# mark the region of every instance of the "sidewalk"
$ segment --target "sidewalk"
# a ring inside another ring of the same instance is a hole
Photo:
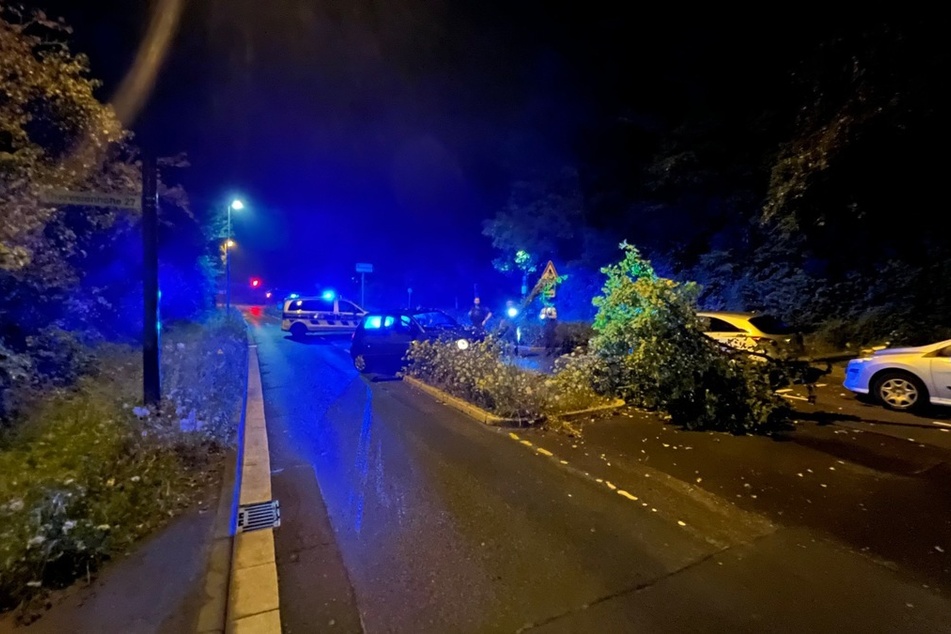
[[[951,593],[951,451],[865,431],[831,425],[801,424],[791,431],[771,437],[685,431],[665,423],[654,414],[628,409],[610,418],[584,423],[582,439],[540,430],[520,433],[579,469],[643,499],[661,512],[671,493],[663,485],[666,478],[711,493],[745,511],[753,512],[780,525],[806,528],[832,538],[913,578],[916,582]]]

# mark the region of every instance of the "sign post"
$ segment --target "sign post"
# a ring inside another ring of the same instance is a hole
[[[142,216],[144,315],[143,348],[143,392],[145,405],[158,405],[161,399],[160,370],[160,317],[158,263],[157,179],[157,171],[152,158],[147,156],[142,160],[142,181],[143,185],[141,202]]]
[[[161,398],[160,373],[160,320],[158,268],[157,171],[152,157],[144,157],[142,163],[142,192],[119,192],[115,193],[86,191],[48,190],[40,192],[39,199],[44,204],[131,209],[142,212],[143,284],[144,327],[143,336],[143,400],[146,405],[157,405]]]
[[[366,309],[365,296],[365,273],[373,273],[373,265],[370,263],[357,263],[355,269],[361,276],[361,308]]]

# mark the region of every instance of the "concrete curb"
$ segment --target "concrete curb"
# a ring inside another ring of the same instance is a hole
[[[228,597],[224,632],[236,634],[257,633],[273,633],[281,631],[278,584],[273,529],[269,528],[234,534],[236,517],[232,517],[232,531],[234,535],[228,589]],[[239,447],[240,465],[238,472],[238,505],[269,502],[272,498],[269,454],[260,370],[256,344],[249,347],[248,371],[248,385],[243,437]]]
[[[532,422],[513,418],[506,418],[497,416],[461,399],[410,376],[403,376],[403,381],[425,392],[449,406],[484,424],[492,426],[512,426],[521,427]]]
[[[521,419],[500,417],[489,412],[411,376],[402,376],[404,381],[425,392],[453,408],[462,412],[481,423],[492,426],[502,426],[523,427],[539,421],[526,421]],[[565,419],[570,419],[587,415],[595,415],[612,411],[626,404],[623,400],[617,399],[611,403],[596,407],[559,414],[556,418]]]

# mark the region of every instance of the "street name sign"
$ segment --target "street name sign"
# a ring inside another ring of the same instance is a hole
[[[113,193],[86,191],[52,190],[47,190],[40,193],[40,200],[47,204],[118,208],[141,210],[141,194],[132,192],[121,192]]]
[[[361,273],[373,273],[373,265],[370,263],[356,263],[356,272]]]

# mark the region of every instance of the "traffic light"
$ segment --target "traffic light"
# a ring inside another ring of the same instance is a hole
[[[261,286],[261,282],[260,278],[255,277],[251,277],[250,284],[252,288],[258,288]]]

